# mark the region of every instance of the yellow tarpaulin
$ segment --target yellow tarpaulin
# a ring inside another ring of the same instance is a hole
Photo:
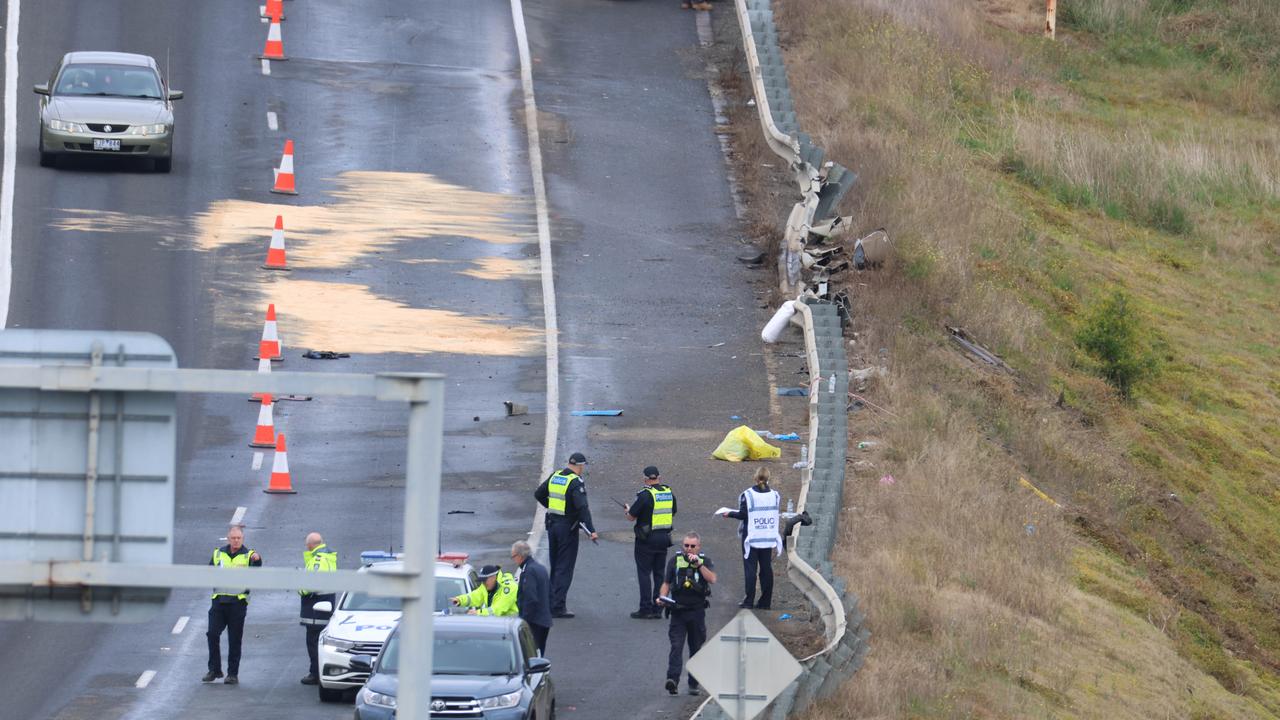
[[[744,425],[736,428],[729,432],[712,454],[713,458],[734,462],[740,462],[744,460],[754,460],[780,457],[781,452],[780,448],[769,445],[752,429]]]

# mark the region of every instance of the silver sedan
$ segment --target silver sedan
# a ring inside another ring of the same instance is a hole
[[[112,52],[74,52],[66,54],[51,74],[49,83],[34,86],[34,91],[41,96],[39,152],[41,166],[53,166],[59,155],[104,155],[151,159],[156,170],[167,173],[171,170],[174,127],[173,101],[181,98],[183,92],[169,89],[153,58],[144,55]]]

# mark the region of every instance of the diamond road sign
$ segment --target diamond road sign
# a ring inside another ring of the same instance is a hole
[[[705,643],[701,649],[688,663],[688,670],[734,720],[751,720],[767,707],[802,671],[801,666],[786,649],[751,612],[742,609],[735,618]]]

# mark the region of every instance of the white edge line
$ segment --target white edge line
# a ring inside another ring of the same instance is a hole
[[[139,689],[143,689],[147,687],[157,674],[155,670],[145,670],[139,677],[135,683],[135,687]]]
[[[0,192],[0,328],[7,327],[11,289],[12,263],[13,211],[15,190],[17,102],[17,86],[19,78],[18,49],[20,8],[21,0],[8,0],[5,34],[4,142],[2,178]]]
[[[243,506],[236,507],[236,509],[228,526],[237,526],[242,524],[245,515],[247,511],[247,508]],[[254,453],[259,456],[263,453]]]
[[[180,634],[185,628],[190,620],[190,616],[181,616],[172,628],[171,634],[175,635]]]
[[[540,479],[551,474],[556,450],[559,420],[558,329],[547,196],[540,147],[540,139],[529,46],[523,11],[522,0],[510,0],[520,65],[529,158],[536,208],[544,314],[546,369],[546,400],[544,444]],[[541,539],[545,509],[539,505],[536,510],[529,536],[529,544],[536,551]]]
[[[261,61],[261,74],[268,77],[271,73],[270,66],[270,60],[263,58]]]
[[[278,117],[276,112],[272,111],[267,111],[267,123],[270,130],[274,131],[278,130]]]

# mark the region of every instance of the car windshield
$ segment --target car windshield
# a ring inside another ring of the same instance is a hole
[[[159,79],[154,71],[147,67],[106,64],[71,64],[63,69],[54,87],[54,94],[65,96],[105,96],[162,99]]]
[[[517,674],[519,667],[514,643],[508,635],[480,635],[458,632],[442,633],[438,631],[434,635],[433,666],[435,675],[506,675]],[[397,633],[388,642],[379,659],[378,673],[398,673],[399,637]]]
[[[341,604],[340,608],[344,610],[363,611],[398,611],[402,608],[400,598],[374,597],[362,592],[353,592],[346,595]],[[466,587],[464,578],[442,577],[437,576],[435,583],[435,602],[434,609],[439,610],[450,607],[450,599],[466,592]]]

